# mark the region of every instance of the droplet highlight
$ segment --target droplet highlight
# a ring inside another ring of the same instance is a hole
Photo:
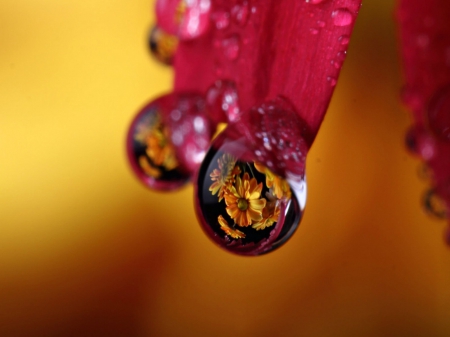
[[[331,15],[335,26],[343,27],[352,24],[354,19],[353,16],[349,10],[344,8],[340,8],[333,11]]]

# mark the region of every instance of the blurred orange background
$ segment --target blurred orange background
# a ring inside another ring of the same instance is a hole
[[[420,207],[420,198],[428,183],[419,179],[417,172],[421,164],[406,153],[402,140],[410,118],[397,97],[402,83],[395,38],[392,0],[365,1],[356,25],[347,60],[329,110],[308,159],[308,201],[304,218],[294,237],[278,251],[256,258],[243,258],[229,254],[212,244],[197,224],[193,209],[192,186],[168,195],[147,190],[132,176],[124,154],[124,136],[131,119],[143,103],[171,89],[172,73],[149,58],[145,36],[153,20],[152,0],[112,1],[2,0],[0,6],[0,317],[0,337],[33,336],[446,336],[450,335],[450,252],[441,241],[444,222],[428,218]]]

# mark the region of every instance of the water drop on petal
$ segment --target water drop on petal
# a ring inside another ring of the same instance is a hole
[[[435,96],[431,101],[427,110],[427,115],[428,124],[430,129],[437,138],[443,141],[450,142],[450,86],[448,86],[443,89],[439,90]]]
[[[180,22],[179,31],[179,35],[180,39],[188,40],[196,38],[200,36],[206,32],[209,26],[210,20],[211,0],[183,0],[186,4],[185,10],[183,14]]]
[[[214,22],[217,29],[220,30],[226,29],[229,26],[230,22],[230,16],[228,12],[223,10],[219,11],[218,11],[212,14],[212,19]]]
[[[130,164],[134,172],[141,181],[150,188],[162,191],[171,190],[181,187],[190,180],[191,176],[198,168],[207,150],[212,132],[204,107],[204,101],[200,96],[191,94],[168,94],[151,102],[140,111],[134,119],[127,134],[127,152]]]
[[[340,8],[333,11],[331,15],[332,15],[334,25],[337,26],[342,27],[347,26],[353,23],[354,18],[350,11],[344,8]]]
[[[207,108],[214,123],[223,123],[235,121],[239,116],[240,112],[237,89],[234,82],[225,80],[218,80],[207,90],[206,99]]]
[[[222,51],[225,56],[228,60],[233,61],[237,59],[239,55],[240,51],[240,39],[238,35],[237,34],[233,34],[233,35],[227,37],[223,39],[221,43]]]
[[[174,56],[178,45],[178,41],[177,37],[172,35],[168,34],[161,29],[157,26],[155,26],[151,29],[148,42],[150,50],[153,56],[159,61],[164,64],[168,65],[172,65]]]
[[[245,26],[247,24],[250,14],[250,7],[248,1],[243,1],[240,3],[235,5],[231,10],[231,14],[233,18],[233,19],[237,24],[241,26]]]
[[[338,41],[339,41],[341,45],[346,46],[348,45],[350,41],[350,37],[347,35],[343,35],[339,37]]]
[[[424,194],[423,201],[423,205],[427,213],[432,216],[439,219],[443,219],[447,218],[449,214],[445,204],[443,200],[439,197],[434,189],[430,189]]]
[[[200,168],[196,184],[195,197],[197,216],[205,233],[218,245],[228,251],[241,255],[260,255],[271,251],[279,247],[291,237],[297,228],[302,215],[306,198],[306,184],[304,180],[300,181],[293,187],[283,178],[272,173],[269,169],[267,163],[259,163],[255,157],[247,157],[253,151],[247,147],[244,138],[236,138],[225,130],[215,139]],[[228,127],[239,127],[231,123]]]

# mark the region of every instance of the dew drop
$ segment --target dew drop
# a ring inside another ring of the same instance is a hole
[[[223,53],[227,59],[233,61],[237,59],[239,55],[240,51],[240,39],[238,35],[234,34],[222,40],[221,45]]]
[[[426,191],[423,198],[423,205],[427,214],[439,219],[444,219],[448,217],[448,211],[445,204],[443,200],[439,197],[434,189],[429,189],[431,190]]]
[[[346,46],[348,45],[350,41],[350,37],[347,35],[343,35],[339,37],[338,41],[339,41],[341,45]]]
[[[304,179],[292,185],[284,178],[274,174],[268,167],[267,163],[259,163],[243,137],[236,136],[235,132],[229,128],[240,128],[232,123],[215,139],[200,168],[196,184],[195,199],[197,216],[204,231],[208,237],[222,248],[236,254],[250,256],[265,254],[277,248],[286,242],[294,233],[302,216],[306,194],[306,183]],[[230,193],[231,189],[237,193]]]
[[[332,87],[336,86],[337,82],[336,78],[334,77],[329,76],[328,75],[327,80]]]
[[[306,3],[317,4],[319,4],[325,1],[326,0],[305,0]]]
[[[250,9],[249,2],[247,1],[243,1],[240,3],[235,5],[231,10],[231,14],[234,21],[239,25],[243,27],[247,24],[250,14]]]
[[[325,22],[320,20],[317,21],[317,26],[321,28],[323,28],[325,26]]]
[[[310,28],[309,30],[312,35],[317,35],[319,32],[319,30],[315,28]]]
[[[196,38],[200,36],[205,33],[208,29],[210,21],[211,4],[211,0],[184,0],[185,7],[181,16],[180,20],[179,31],[179,35],[180,39],[188,40]]]
[[[426,114],[428,122],[429,127],[433,134],[439,139],[443,141],[450,142],[450,86],[445,87],[445,88],[438,91],[433,99],[431,100]]]
[[[218,11],[212,14],[212,19],[214,22],[217,29],[220,30],[227,29],[225,28],[229,27],[230,21],[230,16],[228,12],[226,11]]]
[[[151,53],[157,60],[163,64],[168,65],[172,65],[174,56],[178,45],[178,41],[177,37],[172,35],[168,34],[161,29],[157,26],[154,26],[151,30],[149,36],[148,43]]]
[[[132,122],[127,135],[127,153],[130,164],[135,174],[144,184],[153,189],[163,191],[176,189],[184,185],[190,180],[191,176],[198,168],[207,150],[212,132],[205,110],[200,108],[204,105],[198,103],[203,100],[199,95],[176,94],[168,94],[151,102],[140,111]]]
[[[420,157],[424,160],[428,160],[432,159],[435,155],[436,151],[436,146],[435,141],[432,136],[427,133],[424,129],[420,127],[413,126],[406,132],[405,142],[408,149],[411,153]]]
[[[237,89],[234,82],[225,80],[218,80],[207,90],[206,97],[206,101],[208,112],[215,124],[234,121],[238,118],[240,113]]]
[[[348,9],[342,8],[333,11],[331,15],[332,16],[334,25],[337,26],[342,27],[347,26],[353,23],[353,16]]]

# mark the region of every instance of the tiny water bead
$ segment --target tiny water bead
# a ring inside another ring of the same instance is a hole
[[[332,12],[331,17],[332,15],[334,25],[336,26],[343,27],[352,24],[354,19],[353,16],[349,10],[344,8],[339,8]]]
[[[210,22],[211,0],[158,0],[156,3],[156,13],[158,25],[167,32],[174,35],[183,40],[188,40],[196,38],[202,35],[208,30]]]
[[[209,88],[206,94],[206,103],[210,117],[215,124],[235,121],[239,117],[240,111],[239,106],[237,89],[235,84],[233,81],[223,80],[218,80]]]
[[[293,235],[301,219],[306,197],[306,184],[302,180],[300,189],[294,190],[285,179],[275,174],[266,166],[258,161],[245,159],[245,143],[242,139],[232,140],[226,136],[224,132],[217,137],[207,154],[199,171],[195,194],[197,215],[204,231],[213,241],[223,248],[231,252],[242,255],[260,255],[271,251],[279,247]]]
[[[234,21],[235,22],[242,27],[246,25],[248,21],[250,14],[250,8],[249,1],[241,1],[241,2],[233,6],[231,10],[231,14]]]
[[[148,42],[150,50],[153,56],[159,61],[164,64],[168,65],[172,65],[174,56],[178,45],[178,41],[177,37],[169,34],[165,32],[157,26],[154,26],[150,31]]]
[[[201,96],[193,94],[168,94],[153,101],[143,108],[137,115],[130,126],[127,138],[127,152],[130,164],[134,172],[143,183],[152,189],[164,191],[179,188],[189,181],[192,175],[198,168],[208,148],[212,133],[212,129],[207,118],[204,101]]]
[[[434,189],[430,189],[424,194],[423,199],[423,205],[425,209],[426,212],[430,215],[438,219],[444,219],[448,217],[449,217],[449,213],[444,202],[438,195]]]
[[[440,90],[439,90],[435,97],[431,101],[427,113],[428,124],[431,131],[440,141],[450,142],[450,86],[448,86]]]
[[[235,34],[233,34],[223,39],[220,44],[223,54],[227,59],[231,61],[235,61],[239,56],[240,50],[240,39],[239,35]]]

